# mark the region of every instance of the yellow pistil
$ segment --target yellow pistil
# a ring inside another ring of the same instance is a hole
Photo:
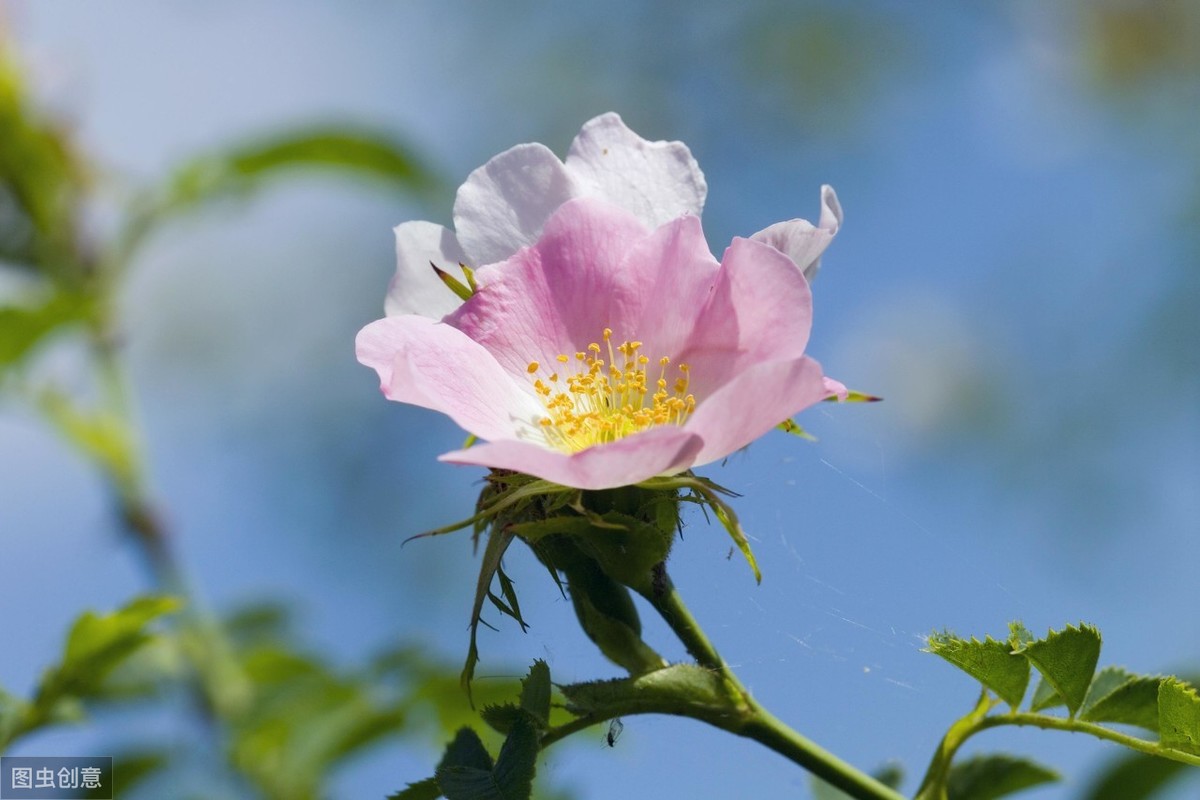
[[[577,452],[596,445],[611,442],[658,425],[683,425],[696,406],[695,397],[689,393],[689,366],[683,362],[670,371],[671,358],[664,356],[658,360],[660,369],[656,379],[648,379],[646,369],[651,359],[640,352],[644,343],[634,340],[624,341],[614,347],[612,329],[604,328],[600,342],[589,343],[584,351],[555,356],[561,371],[535,378],[533,386],[548,413],[536,420],[549,445],[565,452]],[[526,370],[535,377],[542,369],[537,361],[531,361]],[[607,363],[600,355],[606,351]]]

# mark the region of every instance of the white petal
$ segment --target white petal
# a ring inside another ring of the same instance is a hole
[[[458,265],[465,262],[466,257],[453,232],[432,222],[410,221],[395,227],[397,270],[391,281],[385,301],[385,315],[415,314],[439,319],[458,307],[462,302],[436,275],[431,266],[431,262],[460,280],[464,280]]]
[[[521,248],[536,241],[546,220],[564,202],[583,193],[556,156],[542,144],[522,144],[499,154],[471,173],[458,191],[454,207],[454,221],[459,240],[471,259],[469,266],[476,267],[504,260]]]
[[[843,213],[835,192],[831,186],[823,185],[821,191],[822,208],[818,226],[814,226],[806,220],[796,219],[774,224],[754,234],[751,238],[775,247],[789,257],[810,281],[814,279],[820,267],[820,256],[832,241],[843,221]]]
[[[703,174],[688,148],[682,142],[646,141],[629,129],[616,113],[606,113],[585,124],[573,142],[566,160],[566,168],[592,194],[615,204],[634,214],[647,226],[653,228],[685,214],[701,215],[707,190]]]

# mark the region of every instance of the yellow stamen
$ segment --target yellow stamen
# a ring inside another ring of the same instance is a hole
[[[590,342],[585,350],[574,352],[575,368],[565,366],[562,372],[549,374],[548,383],[540,378],[534,381],[534,387],[547,412],[537,423],[550,446],[565,452],[577,452],[596,445],[611,442],[657,425],[683,425],[695,408],[696,398],[687,392],[690,383],[688,364],[678,364],[676,375],[668,375],[670,356],[659,358],[660,372],[656,379],[647,378],[646,368],[652,360],[642,353],[643,342],[631,339],[614,346],[612,328],[603,328],[600,342]],[[569,365],[573,359],[567,353],[554,357],[560,365]],[[540,364],[534,360],[526,369],[531,376],[539,371]],[[599,356],[603,350],[607,351],[607,362]]]

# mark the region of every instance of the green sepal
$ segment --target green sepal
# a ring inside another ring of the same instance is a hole
[[[1028,686],[1030,674],[1029,661],[1013,653],[1011,643],[993,640],[990,636],[981,642],[973,637],[969,640],[962,639],[948,632],[931,635],[928,644],[928,651],[941,657],[973,677],[1015,709],[1021,702]]]
[[[686,715],[701,719],[725,719],[739,710],[732,708],[728,689],[720,677],[710,670],[690,664],[675,664],[655,671],[628,678],[563,685],[559,688],[567,703],[567,709],[577,715],[588,715],[600,720],[641,713],[677,713],[682,708],[689,709]]]
[[[640,487],[655,490],[686,490],[685,494],[680,496],[680,500],[696,503],[713,512],[743,555],[750,567],[757,583],[761,583],[762,575],[745,533],[732,506],[723,500],[722,496],[736,496],[736,494],[708,479],[696,476],[689,472],[677,476],[654,478],[641,482]]]
[[[1069,625],[1061,631],[1050,631],[1046,637],[1024,645],[1017,651],[1028,659],[1048,681],[1065,703],[1071,717],[1075,716],[1083,702],[1093,679],[1101,648],[1100,632],[1093,626],[1082,624],[1078,627]]]
[[[801,426],[790,418],[778,424],[776,428],[786,433],[797,436],[811,442],[816,442],[817,438],[809,433]]]
[[[1108,722],[1135,725],[1157,733],[1159,728],[1158,701],[1159,687],[1163,678],[1134,675],[1119,667],[1106,667],[1098,672],[1092,682],[1079,714],[1079,719],[1091,722]]]
[[[488,541],[483,555],[476,587],[476,594],[472,609],[469,626],[469,644],[467,658],[462,671],[460,681],[467,694],[471,696],[471,683],[478,660],[477,632],[484,600],[490,595],[490,586],[493,577],[500,567],[500,560],[515,536],[510,531],[500,527],[493,527],[488,537]]]
[[[1059,774],[1030,760],[999,754],[972,757],[957,763],[951,767],[946,784],[946,800],[993,800],[1031,788],[1060,780]]]
[[[1200,695],[1194,687],[1176,678],[1171,677],[1161,680],[1158,695],[1158,712],[1160,743],[1164,747],[1195,755],[1200,755]]]
[[[830,402],[852,403],[871,402],[880,402],[884,398],[872,395],[856,391],[849,390],[844,398],[834,395],[824,398],[825,401]]]
[[[430,265],[437,277],[457,296],[465,302],[473,296],[473,290],[468,286],[462,283],[449,273],[441,269],[431,261]]]
[[[582,550],[579,538],[559,535],[545,537],[533,545],[534,552],[543,563],[565,576],[574,610],[583,630],[607,658],[632,673],[637,674],[661,668],[666,661],[642,640],[640,619],[628,588],[609,577],[596,561]]]

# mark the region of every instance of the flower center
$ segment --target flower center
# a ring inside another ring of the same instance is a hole
[[[641,353],[642,341],[625,341],[614,348],[611,329],[605,327],[602,337],[604,345],[593,341],[585,351],[557,355],[555,371],[548,372],[536,361],[530,362],[526,371],[534,378],[534,387],[548,413],[536,420],[551,447],[567,452],[577,452],[596,445],[611,442],[658,425],[682,425],[697,404],[694,395],[688,393],[690,367],[683,362],[670,369],[671,359],[665,355],[658,359],[658,377],[652,380],[646,373],[652,359]]]

